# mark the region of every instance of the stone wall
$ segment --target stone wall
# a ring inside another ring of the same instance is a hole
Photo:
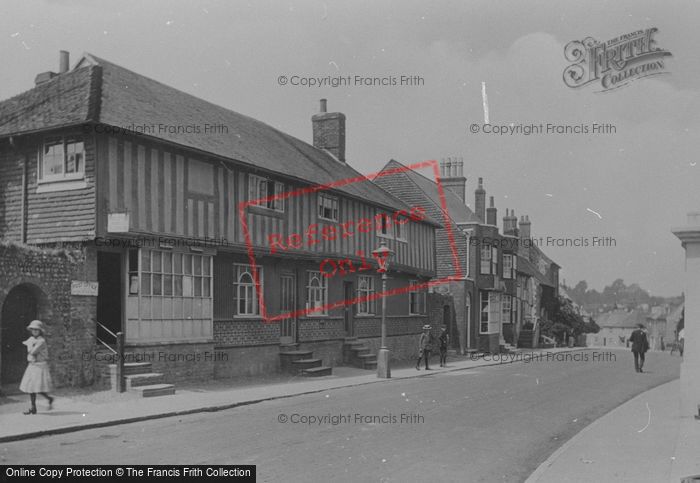
[[[17,324],[26,325],[27,321],[18,319],[18,312],[10,307],[18,302],[12,300],[5,304],[11,291],[18,287],[29,306],[36,300],[37,309],[34,315],[25,312],[25,316],[38,318],[44,322],[49,351],[51,372],[56,386],[83,386],[92,384],[94,379],[94,366],[89,355],[94,348],[95,340],[95,319],[97,298],[90,296],[71,296],[71,280],[96,280],[96,254],[79,245],[66,249],[42,249],[0,241],[0,305],[3,309],[0,325],[4,329],[0,334],[18,333]],[[5,347],[0,340],[0,352]],[[22,364],[26,363],[26,352],[24,357]]]

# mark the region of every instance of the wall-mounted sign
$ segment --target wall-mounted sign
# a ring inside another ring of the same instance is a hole
[[[125,212],[123,213],[108,213],[107,222],[107,231],[111,233],[125,233],[129,231],[129,214]]]
[[[98,282],[80,281],[71,281],[71,295],[84,296],[98,296]]]

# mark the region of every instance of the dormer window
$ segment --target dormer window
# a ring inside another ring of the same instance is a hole
[[[46,182],[83,179],[85,170],[85,154],[84,143],[82,139],[77,137],[61,137],[47,139],[42,146],[41,157],[39,165],[39,182]]]

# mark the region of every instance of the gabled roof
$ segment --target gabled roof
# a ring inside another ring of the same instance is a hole
[[[150,137],[203,152],[308,183],[325,185],[342,180],[362,176],[359,172],[327,153],[255,119],[216,105],[146,77],[90,54],[85,54],[73,70],[58,76],[24,93],[0,103],[0,138],[8,136],[92,122],[133,130],[133,126],[155,125],[155,133],[147,133]],[[355,198],[390,209],[406,209],[407,205],[370,181],[360,181],[333,188]],[[174,126],[199,126],[199,132],[191,132],[156,129],[159,124]],[[226,125],[227,133],[203,132],[204,125]]]
[[[456,223],[481,223],[478,217],[465,204],[455,193],[448,189],[443,189],[445,196],[445,200],[449,217]],[[407,169],[396,174],[403,175],[412,182],[417,188],[423,192],[438,209],[442,210],[442,205],[439,194],[438,187],[436,182],[411,169]],[[406,166],[399,162],[392,159],[382,169],[382,171],[399,168],[405,168]]]

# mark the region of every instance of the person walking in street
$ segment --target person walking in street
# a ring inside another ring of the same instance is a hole
[[[679,348],[680,356],[683,357],[684,347],[684,328],[679,331],[678,335],[679,339],[679,343],[678,348]]]
[[[424,325],[422,333],[419,340],[419,356],[416,363],[416,369],[420,371],[420,362],[423,357],[425,361],[425,370],[430,370],[429,364],[429,360],[430,354],[432,350],[432,346],[434,341],[432,333],[430,331],[432,326],[428,325]]]
[[[644,324],[638,324],[638,328],[633,331],[629,339],[632,344],[632,351],[634,356],[635,368],[636,372],[642,373],[645,360],[645,354],[649,348],[649,344],[646,333],[644,330]]]
[[[27,355],[28,365],[26,370],[20,383],[19,389],[23,392],[30,394],[31,407],[23,413],[24,415],[36,414],[36,394],[38,393],[48,400],[48,408],[52,410],[52,406],[54,398],[48,395],[53,386],[48,365],[48,347],[44,335],[44,328],[43,323],[39,320],[34,320],[26,327],[32,335],[22,343],[27,347]]]
[[[450,338],[447,330],[447,326],[443,325],[441,328],[441,332],[438,338],[439,342],[440,358],[440,367],[446,367],[446,363],[447,353]]]

